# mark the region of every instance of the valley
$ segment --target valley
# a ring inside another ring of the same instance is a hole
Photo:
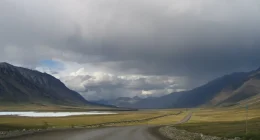
[[[59,80],[48,74],[11,65],[7,63],[0,63],[0,110],[2,114],[0,117],[0,131],[2,139],[13,138],[15,139],[26,138],[32,135],[32,139],[39,137],[52,135],[57,137],[56,132],[61,136],[62,133],[70,133],[73,138],[78,135],[79,139],[86,137],[86,134],[92,135],[94,133],[107,131],[116,134],[110,137],[114,139],[122,137],[120,133],[117,133],[118,129],[122,127],[126,134],[135,132],[135,137],[141,137],[145,140],[148,138],[153,139],[163,139],[171,134],[176,134],[184,138],[189,136],[196,137],[201,133],[205,135],[230,138],[238,137],[243,138],[252,138],[257,139],[259,136],[259,123],[260,111],[259,92],[260,87],[259,70],[255,70],[250,72],[234,73],[220,77],[192,90],[177,92],[159,97],[153,97],[141,98],[137,96],[132,98],[128,97],[121,97],[111,100],[89,101],[84,98],[78,93],[69,89]],[[247,112],[245,108],[248,108],[247,120],[248,134],[245,134],[245,117]],[[13,115],[20,113],[31,113],[37,116],[23,115]],[[148,137],[139,136],[140,133],[144,133]],[[77,114],[75,115],[63,115],[65,114]],[[47,117],[46,114],[52,114]],[[58,116],[50,116],[55,114]],[[38,115],[43,113],[43,116]]]
[[[142,128],[146,131],[147,128],[152,128],[156,126],[161,126],[153,131],[156,135],[160,128],[168,127],[167,128],[176,128],[180,130],[185,130],[196,133],[203,133],[206,137],[207,135],[214,136],[231,138],[238,137],[252,137],[256,140],[259,136],[259,123],[260,109],[249,109],[248,114],[248,135],[245,134],[245,120],[246,110],[242,108],[237,109],[227,108],[198,108],[189,110],[177,109],[155,110],[151,110],[116,112],[119,114],[103,115],[96,115],[86,116],[82,115],[78,116],[60,117],[51,117],[30,118],[32,117],[1,116],[0,129],[1,133],[5,131],[18,132],[10,135],[17,136],[18,140],[20,137],[17,129],[26,132],[21,138],[25,137],[33,132],[32,130],[37,130],[35,134],[32,135],[32,138],[46,136],[52,135],[61,134],[62,132],[71,134],[70,138],[75,137],[74,133],[80,136],[93,129],[102,130],[103,128],[116,129],[123,126],[127,128],[133,128],[138,129],[137,132]],[[190,112],[193,112],[191,117],[187,119],[187,122],[182,122]],[[189,137],[185,135],[177,134],[181,137]]]

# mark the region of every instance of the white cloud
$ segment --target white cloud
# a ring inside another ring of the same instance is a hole
[[[38,66],[36,69],[43,72],[46,72],[53,75],[58,78],[63,82],[70,88],[80,93],[89,100],[104,99],[110,99],[119,97],[148,96],[160,96],[171,93],[177,91],[182,88],[176,83],[181,81],[182,79],[177,77],[159,76],[153,76],[131,75],[116,75],[111,73],[103,72],[88,71],[87,66],[79,64],[70,62],[55,60],[64,65],[64,69],[58,71],[54,73],[55,69],[53,69],[46,67]]]

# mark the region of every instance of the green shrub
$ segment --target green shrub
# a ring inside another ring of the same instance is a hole
[[[43,128],[45,129],[49,128],[50,124],[49,126],[48,122],[44,121],[43,124]]]
[[[260,140],[260,134],[256,134],[250,133],[246,135],[241,139],[244,140]]]

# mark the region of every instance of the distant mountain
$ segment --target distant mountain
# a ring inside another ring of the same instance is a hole
[[[141,100],[143,99],[137,96],[136,96],[132,98],[128,97],[120,97],[115,99],[107,100],[102,100],[92,101],[94,102],[106,105],[113,105],[119,107],[130,107],[131,104],[134,104],[140,101]]]
[[[18,103],[35,104],[46,104],[69,105],[96,105],[87,101],[78,93],[67,88],[61,81],[50,75],[46,73],[42,73],[37,71],[24,68],[20,67],[17,67],[7,63],[0,63],[0,104],[8,104],[13,103],[20,104]]]
[[[124,104],[124,107],[141,108],[185,108],[201,106],[225,106],[236,105],[243,101],[256,96],[260,95],[260,69],[249,72],[245,72],[233,73],[229,75],[224,76],[211,81],[204,85],[191,90],[187,91],[178,92],[167,95],[160,97],[153,97],[139,100],[134,103],[128,104]]]

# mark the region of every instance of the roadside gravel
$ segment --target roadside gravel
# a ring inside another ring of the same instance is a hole
[[[204,135],[200,133],[195,133],[189,132],[185,130],[181,130],[177,129],[173,126],[166,126],[159,128],[160,135],[161,134],[167,138],[171,140],[241,140],[241,138],[235,137],[237,138],[227,139],[229,138],[224,138],[213,136]]]

